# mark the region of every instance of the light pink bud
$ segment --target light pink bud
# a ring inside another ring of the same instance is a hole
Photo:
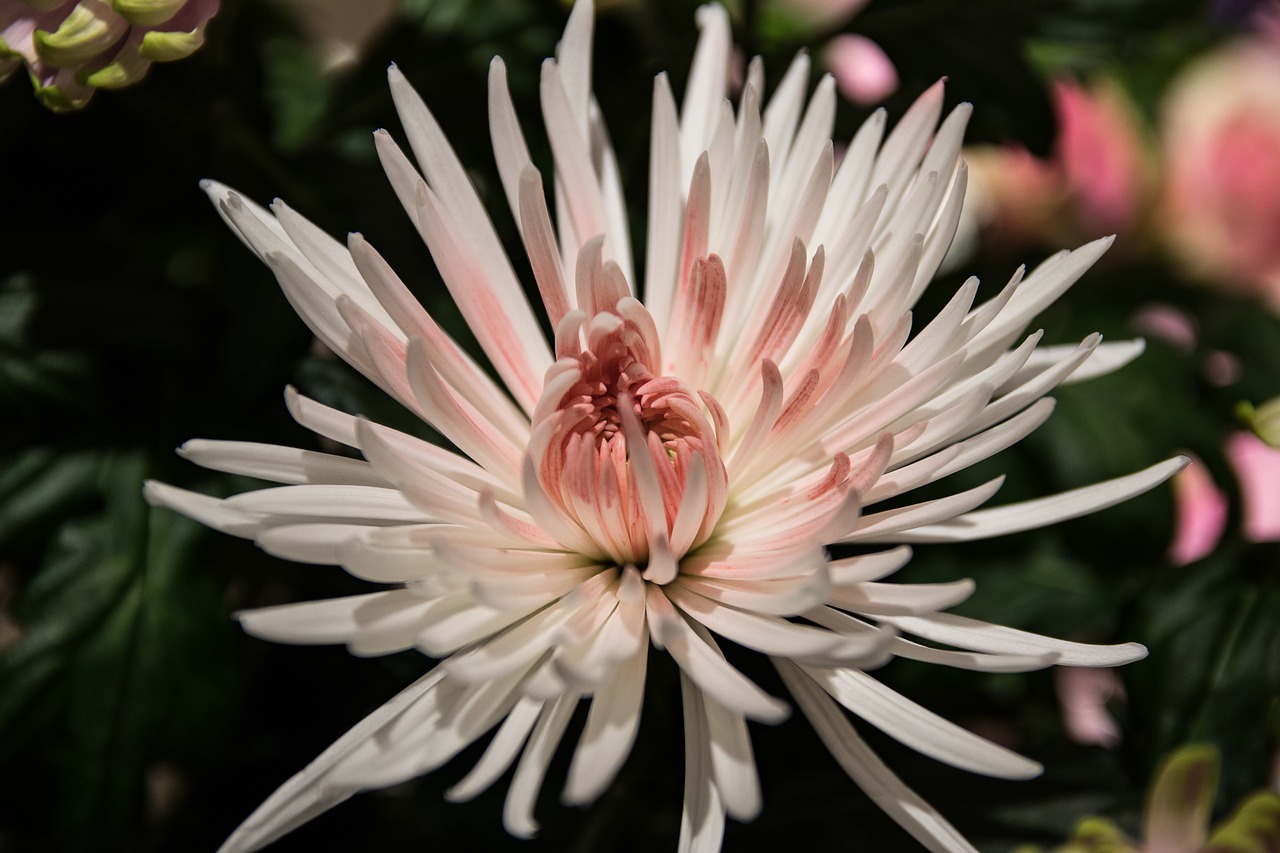
[[[877,103],[896,91],[898,84],[897,70],[891,60],[875,42],[863,36],[852,34],[843,34],[832,39],[826,49],[826,63],[834,76],[841,94],[855,104],[866,105]]]

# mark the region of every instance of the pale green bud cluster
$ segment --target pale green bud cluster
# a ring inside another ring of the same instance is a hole
[[[25,67],[39,101],[56,113],[82,108],[97,89],[119,89],[140,81],[153,62],[175,61],[189,56],[203,45],[206,25],[218,9],[220,0],[0,0],[0,80]]]

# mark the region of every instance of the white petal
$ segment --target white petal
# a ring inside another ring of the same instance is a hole
[[[229,507],[247,512],[301,519],[326,519],[370,522],[419,523],[432,520],[408,502],[399,491],[382,486],[367,486],[340,484],[306,484],[275,487],[243,493],[226,500]]]
[[[946,613],[935,613],[926,615],[877,617],[878,621],[892,625],[917,636],[965,649],[998,654],[1036,655],[1051,652],[1059,655],[1058,663],[1070,666],[1117,666],[1145,658],[1147,649],[1136,642],[1114,645],[1093,645],[1057,639]]]
[[[635,739],[643,701],[647,655],[647,644],[616,668],[612,677],[598,689],[592,701],[585,728],[574,754],[562,798],[568,805],[584,805],[595,800],[612,781],[631,749]]]
[[[954,582],[926,584],[900,584],[865,582],[834,589],[827,600],[829,604],[850,611],[872,615],[911,615],[945,610],[967,599],[973,592],[975,585],[970,578]]]
[[[710,734],[705,712],[705,701],[702,693],[689,676],[681,670],[681,690],[685,745],[685,764],[684,785],[678,853],[719,853],[723,838],[725,810],[713,776],[709,751]]]
[[[991,498],[1004,482],[1005,477],[1001,476],[970,490],[934,500],[863,516],[857,522],[853,531],[840,539],[841,543],[864,542],[907,542],[928,541],[915,538],[916,532],[941,519],[954,519],[969,510],[984,503]],[[933,526],[938,527],[952,522],[948,521]]]
[[[730,711],[704,695],[702,704],[707,718],[711,771],[715,786],[729,815],[741,821],[752,821],[759,813],[761,806],[759,781],[745,719],[741,714]]]
[[[559,697],[543,713],[531,736],[518,765],[504,805],[503,824],[507,831],[518,838],[532,838],[539,828],[532,815],[534,803],[553,754],[578,703],[579,694],[573,693]]]
[[[718,105],[727,94],[727,78],[732,44],[728,16],[722,7],[708,3],[697,10],[696,19],[701,32],[692,62],[681,110],[680,132],[681,156],[683,167],[681,186],[688,186],[694,164],[700,153],[706,149],[710,140]]]
[[[650,584],[646,590],[650,631],[655,644],[669,652],[686,675],[702,690],[728,708],[736,710],[757,721],[775,724],[786,718],[788,711],[786,704],[771,697],[729,664],[705,630],[698,623],[690,624],[676,612],[660,588]]]
[[[328,644],[345,643],[358,631],[358,625],[355,616],[357,610],[367,603],[404,595],[404,591],[392,591],[345,597],[319,600],[239,611],[236,616],[246,632],[261,639],[294,644]]]
[[[1005,535],[1046,526],[1094,512],[1117,504],[1157,486],[1189,464],[1188,457],[1179,456],[1130,475],[1041,498],[968,513],[949,521],[913,529],[897,534],[896,541],[922,543],[960,542]]]
[[[1084,381],[1111,373],[1127,365],[1145,351],[1145,341],[1141,339],[1101,343],[1088,359],[1070,374],[1063,384],[1069,384]],[[1061,359],[1075,348],[1071,345],[1058,345],[1039,348],[1027,363],[1023,371],[1029,377]],[[1016,384],[1025,381],[1025,377],[1021,373],[1012,380]]]
[[[1039,775],[1043,768],[1038,764],[961,728],[900,695],[865,673],[849,669],[822,669],[801,665],[801,669],[845,707],[904,744],[937,760],[965,770],[999,778],[1026,779]]]
[[[437,687],[443,677],[443,670],[437,667],[364,719],[331,745],[303,770],[288,780],[246,819],[219,849],[219,853],[247,853],[265,846],[291,830],[351,796],[357,789],[353,786],[327,786],[320,783],[331,769],[372,737],[419,699]]]
[[[264,530],[256,538],[256,543],[271,555],[297,562],[325,565],[339,565],[341,552],[346,543],[375,528],[369,525],[315,522],[317,523],[288,524]]]
[[[853,557],[831,562],[828,568],[832,587],[838,587],[858,582],[878,580],[894,573],[907,564],[913,554],[908,546],[900,546],[889,550]]]
[[[981,672],[1022,672],[1038,670],[1056,664],[1059,660],[1059,654],[1052,652],[1021,655],[999,655],[938,649],[915,643],[900,637],[894,637],[890,649],[895,656],[951,667]]]
[[[846,657],[850,663],[862,663],[882,657],[888,638],[873,633],[854,641],[832,632],[726,606],[680,588],[678,583],[667,588],[667,595],[675,605],[716,633],[741,645],[766,654],[795,659]]]
[[[209,469],[283,483],[297,484],[339,483],[370,486],[386,486],[386,481],[372,470],[366,462],[352,458],[289,447],[249,442],[194,439],[183,444],[178,452],[183,458]]]
[[[819,736],[837,761],[854,782],[881,808],[932,853],[979,853],[941,815],[901,782],[858,736],[836,704],[795,665],[785,660],[772,659],[784,681]]]
[[[216,530],[245,538],[254,538],[263,528],[261,516],[256,516],[227,505],[226,501],[214,497],[181,489],[156,481],[147,481],[144,485],[143,496],[151,505],[167,507]]]
[[[478,763],[463,779],[446,791],[445,798],[452,802],[462,802],[472,799],[492,785],[509,767],[521,750],[530,731],[543,711],[545,702],[532,700],[526,696],[521,698],[508,714]]]

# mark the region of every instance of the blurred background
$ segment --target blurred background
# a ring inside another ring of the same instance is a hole
[[[384,77],[394,60],[435,110],[511,247],[519,245],[499,188],[487,134],[484,81],[490,56],[501,52],[537,163],[550,162],[538,119],[537,70],[558,39],[568,8],[555,0],[173,0],[169,17],[87,1],[0,0],[0,158],[7,188],[0,218],[0,851],[211,850],[280,783],[431,663],[415,653],[358,661],[341,648],[281,647],[242,636],[230,615],[241,608],[366,591],[341,570],[287,563],[141,501],[144,478],[223,495],[251,484],[185,464],[172,450],[193,436],[317,446],[285,413],[283,387],[423,435],[426,429],[311,339],[268,273],[222,224],[197,184],[213,177],[264,203],[278,196],[331,233],[364,232],[453,335],[473,344],[377,163],[370,131],[383,126],[402,139]],[[878,106],[895,120],[924,88],[945,75],[948,103],[974,102],[965,221],[946,268],[920,309],[927,316],[971,273],[982,278],[981,302],[1021,264],[1114,232],[1114,249],[1040,321],[1049,342],[1145,337],[1146,354],[1114,376],[1059,389],[1057,414],[1027,441],[954,479],[976,484],[1005,471],[1002,504],[1121,475],[1182,451],[1196,461],[1169,486],[1094,516],[992,542],[919,548],[904,580],[976,579],[979,591],[956,612],[1077,640],[1144,642],[1151,657],[1119,671],[981,675],[897,660],[877,675],[925,706],[1045,763],[1044,777],[1024,783],[994,781],[935,764],[871,730],[865,734],[887,762],[986,852],[1063,845],[1083,817],[1101,814],[1138,840],[1145,792],[1161,758],[1190,741],[1212,745],[1222,761],[1214,818],[1226,818],[1247,794],[1277,784],[1280,672],[1280,450],[1280,341],[1280,6],[1243,0],[739,0],[729,5],[743,57],[759,53],[773,82],[799,49],[840,84],[839,142]],[[427,778],[356,798],[287,837],[271,849],[618,851],[674,850],[680,808],[683,746],[674,666],[656,660],[637,747],[612,790],[585,811],[557,804],[567,755],[554,764],[539,807],[540,837],[520,843],[500,828],[502,785],[468,805],[447,805],[440,796],[478,757],[475,748]],[[753,725],[766,809],[752,825],[729,824],[724,849],[912,850],[915,844],[852,785],[801,719],[774,729]],[[692,1],[607,0],[598,4],[595,88],[622,165],[633,221],[643,228],[650,85],[666,69],[680,93],[696,36]],[[776,676],[734,659],[776,694]],[[59,28],[74,13],[94,26]]]

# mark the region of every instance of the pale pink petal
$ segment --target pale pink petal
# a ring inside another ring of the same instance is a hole
[[[1193,457],[1189,465],[1172,480],[1176,513],[1174,537],[1169,550],[1169,561],[1179,566],[1194,562],[1208,556],[1218,544],[1226,528],[1228,509],[1228,502],[1224,493],[1216,486],[1208,469],[1201,461]]]
[[[825,50],[826,62],[832,73],[843,96],[857,105],[868,105],[880,102],[898,88],[898,76],[895,66],[880,46],[870,39],[856,34],[843,34],[831,39]]]
[[[1124,698],[1124,689],[1113,670],[1062,666],[1054,670],[1054,680],[1068,734],[1076,743],[1114,748],[1121,743],[1121,734],[1118,724],[1105,706],[1112,698]]]
[[[1280,449],[1271,448],[1251,433],[1237,432],[1228,437],[1224,450],[1238,480],[1243,506],[1242,532],[1247,540],[1253,542],[1265,542],[1280,541]]]

